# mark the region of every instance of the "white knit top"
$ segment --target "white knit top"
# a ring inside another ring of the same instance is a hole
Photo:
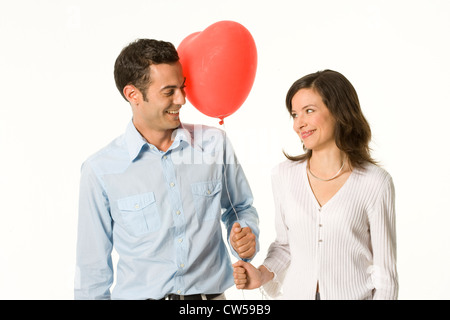
[[[362,169],[355,168],[343,186],[322,208],[317,201],[310,186],[306,170],[306,162],[295,162],[287,160],[275,167],[272,173],[272,183],[275,207],[276,240],[270,245],[264,265],[275,274],[275,278],[264,285],[264,289],[269,296],[284,299],[315,299],[317,283],[319,283],[320,299],[397,299],[398,289],[396,257],[395,204],[394,187],[391,176],[384,170],[376,165],[368,164]]]

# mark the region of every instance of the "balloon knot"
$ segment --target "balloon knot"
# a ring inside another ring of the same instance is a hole
[[[224,120],[222,119],[220,119],[219,124],[222,125],[224,124]]]

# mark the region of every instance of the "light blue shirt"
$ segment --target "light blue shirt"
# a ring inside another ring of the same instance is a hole
[[[185,295],[222,293],[234,284],[230,258],[222,236],[220,220],[224,223],[228,238],[237,213],[242,226],[250,226],[257,239],[257,251],[259,247],[258,215],[254,207],[252,192],[231,145],[223,131],[212,127],[184,124],[174,131],[172,146],[165,152],[160,151],[144,139],[130,121],[125,133],[85,161],[81,171],[75,295],[75,299],[160,299],[170,293]],[[110,290],[114,277],[111,254],[113,245],[118,254],[116,281],[112,294]],[[232,254],[239,258],[233,248],[229,245]]]

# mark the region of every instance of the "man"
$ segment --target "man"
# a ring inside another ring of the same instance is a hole
[[[252,204],[253,198],[248,182],[223,131],[205,126],[180,124],[180,110],[185,101],[185,80],[176,50],[171,43],[142,38],[125,47],[116,60],[114,74],[117,87],[124,98],[130,103],[133,116],[124,134],[85,161],[81,172],[75,299],[224,299],[223,292],[234,284],[230,259],[222,237],[220,218],[225,225],[231,252],[234,256],[248,261],[258,252],[258,215]],[[119,255],[116,284],[111,294],[110,289],[113,282],[113,268],[111,254],[113,246]]]

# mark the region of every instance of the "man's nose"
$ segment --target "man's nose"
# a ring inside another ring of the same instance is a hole
[[[174,104],[180,105],[184,105],[186,102],[186,94],[184,90],[182,89],[177,89],[176,94],[175,92]]]

